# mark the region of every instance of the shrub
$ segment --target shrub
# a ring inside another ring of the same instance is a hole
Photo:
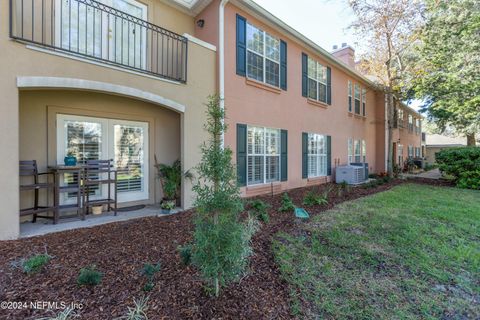
[[[446,149],[436,153],[435,157],[441,171],[446,174],[453,176],[456,182],[458,187],[465,188],[478,189],[480,184],[480,179],[479,175],[480,169],[480,148],[476,147],[464,147],[460,148],[456,148]]]
[[[260,221],[267,223],[269,222],[269,217],[268,210],[271,206],[261,200],[257,199],[255,200],[249,201],[247,204],[247,208],[249,208],[249,211]]]
[[[314,190],[310,190],[306,195],[303,200],[303,204],[307,206],[323,205],[328,204],[328,194],[318,195]]]
[[[128,309],[125,315],[121,317],[117,318],[117,320],[148,320],[147,314],[146,313],[148,309],[148,297],[143,297],[139,300],[133,299],[134,305],[134,307],[127,307]]]
[[[193,189],[196,194],[195,206],[197,214],[195,220],[194,244],[192,252],[192,263],[198,268],[208,287],[218,297],[220,292],[220,288],[237,279],[243,274],[248,264],[248,258],[252,252],[250,244],[255,224],[252,219],[241,221],[239,213],[243,211],[243,205],[237,183],[236,170],[232,163],[232,150],[222,147],[222,136],[226,129],[226,125],[223,121],[225,113],[220,106],[220,100],[218,96],[209,97],[207,105],[207,121],[205,128],[209,135],[209,139],[201,148],[202,158],[197,168],[199,178]]]
[[[100,284],[101,281],[103,277],[102,273],[96,270],[96,267],[97,266],[93,265],[88,267],[80,269],[80,273],[77,279],[77,284],[80,285],[94,286]]]
[[[190,265],[192,256],[192,246],[191,244],[187,244],[183,246],[178,246],[177,250],[179,251],[179,254],[183,265],[187,266]]]
[[[280,212],[286,212],[295,210],[295,206],[293,203],[293,202],[289,196],[288,193],[284,193],[282,197],[281,203],[281,207],[279,209]]]
[[[30,274],[35,273],[42,269],[51,259],[51,256],[47,254],[38,254],[36,255],[31,257],[22,262],[22,268],[25,273]]]
[[[157,263],[156,265],[149,263],[145,263],[142,269],[142,273],[147,279],[147,283],[144,285],[143,290],[148,292],[152,290],[154,286],[155,286],[154,281],[155,274],[159,272],[161,268],[161,264]]]

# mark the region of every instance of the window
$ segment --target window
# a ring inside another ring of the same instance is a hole
[[[415,132],[418,136],[420,134],[421,128],[421,120],[417,118],[416,120],[415,118]]]
[[[403,128],[404,126],[404,111],[402,109],[398,109],[398,121],[399,127]]]
[[[247,24],[247,77],[278,87],[280,86],[280,40],[274,37],[260,29],[248,23]]]
[[[362,140],[362,147],[361,145],[362,151],[362,160],[365,164],[366,162],[366,141],[364,140]]]
[[[353,139],[349,138],[348,141],[348,164],[355,162],[353,160]]]
[[[409,158],[413,158],[414,154],[414,150],[412,145],[409,145],[408,148],[408,156]]]
[[[119,202],[144,200],[149,198],[148,189],[148,123],[109,119],[66,115],[57,115],[57,163],[63,163],[63,158],[69,153],[75,155],[80,163],[84,163],[88,160],[102,160],[113,159],[115,167],[122,169],[128,169],[118,175],[118,192]],[[65,176],[62,182],[66,184],[76,182],[71,176]],[[100,196],[105,191],[98,189],[94,195]],[[68,197],[62,201],[68,203]]]
[[[354,140],[354,157],[355,163],[360,163],[361,161],[361,140]]]
[[[352,92],[352,83],[349,79],[348,84],[348,111],[351,112],[352,112],[352,105],[353,101]]]
[[[419,158],[420,156],[421,158],[421,148],[419,147],[415,147],[415,157]]]
[[[312,177],[327,176],[327,137],[323,135],[313,134],[308,134],[308,177]]]
[[[408,130],[411,132],[413,132],[413,116],[409,114],[408,117]]]
[[[362,88],[362,115],[365,116],[366,116],[366,94],[367,92],[365,88]]]
[[[360,114],[360,86],[357,84],[354,85],[354,89],[355,107],[355,112],[356,114]]]
[[[308,58],[308,97],[312,99],[327,103],[327,68],[316,61],[312,59]]]
[[[260,127],[249,127],[247,129],[247,179],[248,185],[262,184],[281,180],[280,179],[280,130]]]
[[[399,144],[398,145],[397,149],[398,157],[398,164],[399,166],[403,166],[404,159],[403,156],[403,145]]]

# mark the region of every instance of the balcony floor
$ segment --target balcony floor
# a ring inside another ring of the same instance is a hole
[[[146,206],[145,208],[133,211],[119,211],[115,217],[113,212],[106,212],[99,215],[87,215],[85,221],[77,217],[61,219],[58,224],[54,225],[51,220],[38,218],[36,223],[34,223],[27,221],[20,224],[20,238],[25,238],[43,235],[51,233],[66,231],[74,229],[86,228],[111,223],[153,216],[167,216],[161,213],[159,206]],[[181,212],[180,207],[171,211],[170,215]]]

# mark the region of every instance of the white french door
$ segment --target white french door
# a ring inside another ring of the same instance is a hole
[[[118,178],[118,202],[124,202],[144,200],[149,199],[148,184],[148,170],[149,166],[148,155],[148,123],[122,120],[66,115],[57,115],[57,163],[62,164],[65,156],[71,154],[77,157],[80,164],[90,160],[104,160],[113,159],[115,167],[119,169]],[[106,190],[106,188],[93,191],[92,198],[101,197]],[[63,179],[63,184],[75,183],[75,178],[70,176]],[[63,203],[74,201],[69,195],[64,195]]]
[[[56,0],[55,30],[56,46],[69,51],[90,56],[144,70],[146,66],[147,30],[145,26],[134,22],[126,16],[114,14],[78,0]],[[147,21],[147,6],[135,0],[96,0],[99,2],[136,18]]]

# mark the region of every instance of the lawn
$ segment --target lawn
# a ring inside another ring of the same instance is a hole
[[[338,205],[333,209],[317,216],[293,233],[278,233],[273,244],[275,258],[283,276],[289,282],[292,314],[305,318],[338,319],[480,319],[480,192],[413,184],[403,184],[388,191]]]

